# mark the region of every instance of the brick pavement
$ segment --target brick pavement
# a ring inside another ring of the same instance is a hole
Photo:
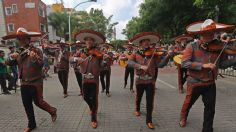
[[[73,71],[70,73],[69,88],[69,97],[65,99],[62,96],[62,88],[55,74],[45,82],[44,94],[47,101],[58,109],[58,118],[55,124],[51,124],[50,116],[45,112],[36,107],[35,108],[36,119],[38,128],[34,132],[150,132],[154,131],[163,132],[200,132],[202,127],[203,115],[203,105],[200,97],[191,110],[187,127],[183,129],[178,127],[179,114],[185,95],[183,94],[178,94],[177,87],[177,76],[174,68],[166,68],[160,71],[158,86],[155,97],[155,104],[153,116],[153,121],[156,126],[156,130],[150,130],[146,128],[145,121],[145,95],[143,98],[141,109],[142,117],[135,117],[133,113],[134,111],[134,94],[129,92],[129,88],[123,89],[123,82],[124,70],[115,65],[112,69],[111,88],[111,92],[112,96],[109,98],[105,96],[105,94],[100,93],[99,95],[98,128],[94,130],[90,126],[89,110],[82,97],[78,96],[79,90]],[[215,132],[236,132],[236,89],[235,78],[226,78],[217,80],[218,89],[217,87],[217,98],[215,122],[214,123]],[[27,125],[26,116],[23,109],[19,90],[16,94],[8,95],[0,95],[0,132],[20,132]]]

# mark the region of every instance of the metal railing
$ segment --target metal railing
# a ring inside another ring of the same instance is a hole
[[[236,69],[234,68],[228,68],[226,69],[219,69],[219,74],[230,76],[236,77]]]

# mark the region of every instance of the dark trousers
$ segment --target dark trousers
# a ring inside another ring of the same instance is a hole
[[[0,73],[0,83],[3,94],[4,93],[7,91],[6,82],[6,74],[4,73]]]
[[[133,89],[134,79],[134,68],[130,67],[126,67],[125,70],[125,79],[124,77],[125,81],[124,79],[125,83],[125,87],[127,85],[127,81],[130,74],[130,89]]]
[[[22,86],[21,87],[21,94],[22,100],[26,113],[28,120],[28,127],[30,128],[34,128],[36,127],[36,123],[35,119],[34,110],[32,102],[34,102],[35,105],[42,109],[46,111],[51,115],[55,114],[56,110],[57,109],[51,106],[46,102],[43,99],[43,86],[37,86],[39,87],[34,86],[24,85]]]
[[[58,77],[61,84],[63,88],[63,93],[66,94],[67,94],[68,84],[68,73],[70,73],[66,70],[62,70],[58,71]]]
[[[97,121],[96,117],[97,113],[98,105],[98,87],[96,83],[83,83],[83,95],[84,99],[88,105],[90,109],[91,113],[91,117],[92,117],[91,121]]]
[[[147,112],[146,119],[146,123],[151,123],[152,121],[153,104],[154,102],[155,88],[153,84],[138,84],[136,87],[136,111],[140,111],[140,105],[144,91],[146,91],[146,108]]]
[[[156,82],[158,75],[158,67],[156,67],[155,70],[155,77],[154,75],[155,82]]]
[[[179,66],[177,67],[178,71],[178,83],[179,91],[183,91],[183,85],[185,84],[187,77],[187,69],[183,68],[180,67],[182,66]]]
[[[8,82],[8,90],[12,90],[14,85],[14,78],[11,74],[7,73],[5,75],[6,79]]]
[[[191,84],[188,84],[187,87],[187,94],[184,103],[182,107],[181,114],[181,119],[187,120],[188,115],[190,110],[192,106],[196,101],[200,95],[202,96],[202,100],[204,104],[204,115],[203,130],[201,131],[206,132],[213,132],[213,123],[215,111],[216,95],[216,86],[215,84],[203,86],[195,86]]]
[[[102,87],[103,92],[105,89],[107,94],[108,92],[109,94],[110,82],[111,70],[102,70],[100,74],[100,79]],[[106,84],[104,78],[106,77]]]
[[[80,87],[80,91],[82,94],[82,75],[79,71],[75,71],[76,78],[79,86]]]
[[[13,80],[13,85],[16,89],[17,85],[16,87],[18,78],[18,72],[17,71],[13,71],[13,76],[14,82]]]

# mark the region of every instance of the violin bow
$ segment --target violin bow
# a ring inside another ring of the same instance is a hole
[[[155,48],[154,52],[153,52],[149,62],[148,63],[147,67],[149,68],[151,62],[154,56],[157,49],[156,46],[159,44],[157,43],[156,43],[154,48]],[[160,41],[161,43],[161,40]]]
[[[226,48],[227,48],[228,44],[230,41],[227,42],[226,43],[225,41],[224,46],[217,58],[214,63],[216,66],[216,64],[219,60],[219,59],[223,53]],[[232,34],[231,36],[230,34],[230,38],[232,38],[232,36],[234,36],[236,32],[236,27]]]

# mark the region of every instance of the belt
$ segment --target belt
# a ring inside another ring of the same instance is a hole
[[[87,74],[83,74],[83,78],[86,79],[94,79],[95,78],[93,74],[89,73]]]
[[[153,77],[146,75],[144,76],[137,76],[136,79],[139,80],[146,80],[144,81],[148,80],[152,80],[153,78]]]

